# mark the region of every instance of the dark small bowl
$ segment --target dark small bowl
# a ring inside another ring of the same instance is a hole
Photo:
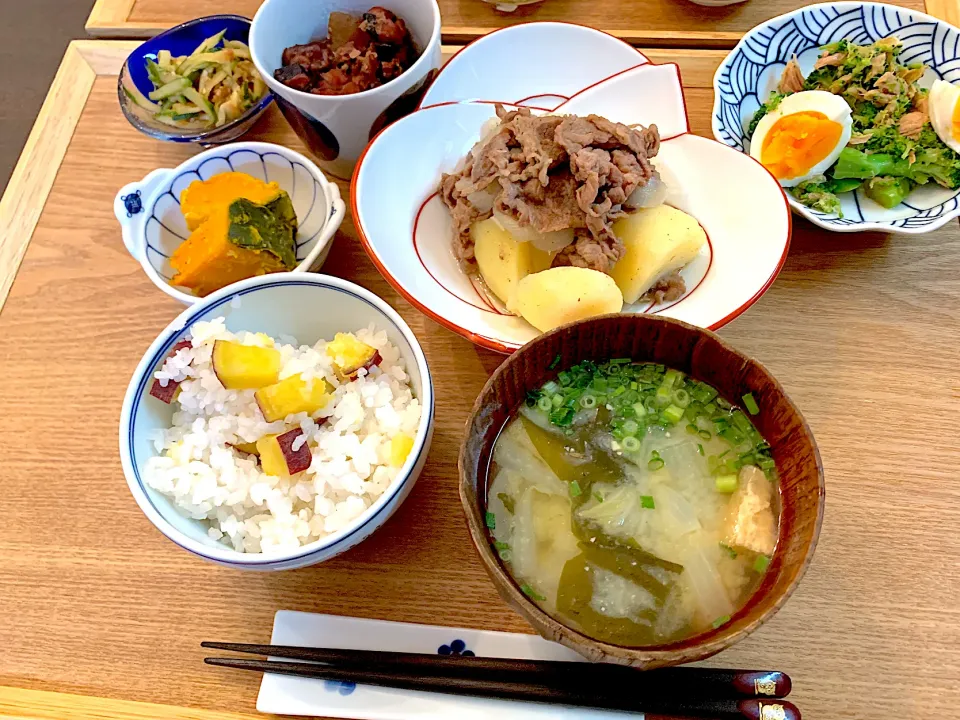
[[[705,659],[743,639],[776,613],[798,584],[813,555],[824,512],[824,477],[816,443],[803,417],[776,380],[759,363],[736,351],[712,332],[675,320],[645,315],[606,315],[561,327],[529,342],[504,362],[486,383],[468,418],[459,457],[460,494],[471,536],[484,564],[502,598],[519,612],[541,636],[576,650],[590,660],[611,662],[648,669]],[[780,476],[782,506],[779,540],[769,568],[754,595],[726,624],[679,642],[636,648],[618,646],[594,640],[552,618],[525,596],[500,562],[485,525],[487,470],[495,440],[503,426],[525,399],[527,391],[536,388],[566,368],[584,360],[603,361],[618,357],[664,364],[713,386],[727,400],[741,405],[743,394],[753,393],[761,412],[751,418],[771,447]],[[548,369],[559,355],[560,359],[553,370]]]
[[[188,55],[205,39],[225,29],[225,40],[237,40],[249,44],[250,19],[236,15],[224,14],[198,18],[181,24],[161,33],[139,45],[128,57],[121,70],[118,82],[118,95],[121,108],[128,121],[136,128],[145,134],[156,139],[182,143],[193,142],[205,145],[221,144],[235,140],[248,131],[273,100],[269,89],[261,100],[239,117],[219,127],[197,130],[181,130],[154,120],[149,113],[132,102],[124,91],[124,87],[133,85],[146,97],[154,88],[146,72],[145,58],[156,59],[159,50],[168,50],[175,56]]]

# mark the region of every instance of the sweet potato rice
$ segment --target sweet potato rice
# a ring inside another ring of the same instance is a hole
[[[147,485],[168,497],[182,514],[207,523],[209,536],[245,553],[290,551],[342,529],[372,505],[396,480],[400,469],[394,440],[403,439],[408,452],[418,428],[422,407],[411,391],[410,379],[397,348],[371,326],[353,333],[357,339],[379,351],[379,364],[358,371],[354,380],[338,378],[336,358],[327,352],[328,341],[299,346],[293,338],[273,339],[262,333],[228,332],[223,317],[192,325],[190,346],[178,349],[154,375],[160,385],[179,382],[171,428],[158,431],[153,439],[158,455],[147,460],[144,476]],[[215,374],[212,359],[215,340],[273,348],[280,352],[279,381],[298,374],[306,380],[323,379],[332,386],[332,400],[312,415],[301,412],[267,423],[251,389],[227,390]],[[285,478],[264,473],[258,456],[235,447],[298,428],[303,430],[291,447],[299,451],[306,442],[310,450],[309,468]]]

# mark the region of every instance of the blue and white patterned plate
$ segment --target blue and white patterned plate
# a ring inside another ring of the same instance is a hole
[[[297,271],[317,270],[326,259],[333,236],[346,212],[337,185],[327,180],[315,164],[299,153],[278,145],[255,142],[242,142],[210,149],[188,160],[176,168],[155,170],[141,181],[124,186],[116,196],[114,210],[122,228],[123,240],[129,252],[140,262],[148,276],[163,291],[189,305],[201,299],[169,283],[175,273],[168,259],[189,234],[180,206],[180,193],[193,181],[207,179],[222,172],[240,171],[266,182],[276,182],[291,198],[298,220],[296,243]]]
[[[928,88],[937,77],[953,83],[960,83],[960,30],[929,15],[879,3],[838,2],[813,5],[775,18],[756,27],[746,34],[719,67],[714,79],[715,100],[712,121],[713,133],[719,141],[744,152],[749,152],[749,140],[744,137],[744,130],[761,104],[773,91],[788,60],[795,54],[805,75],[812,70],[822,45],[845,39],[864,45],[895,34],[903,43],[901,58],[904,63],[923,62],[929,69],[919,84]],[[887,210],[865,197],[861,191],[841,195],[842,218],[807,208],[788,195],[792,208],[815,224],[831,231],[852,232],[871,230],[916,234],[932,231],[960,214],[960,191],[929,185],[916,189],[900,206]]]

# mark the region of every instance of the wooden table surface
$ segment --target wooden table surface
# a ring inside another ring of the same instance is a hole
[[[0,209],[0,304],[28,239],[30,243],[0,315],[0,459],[4,489],[0,508],[0,718],[184,718],[230,720],[253,717],[259,676],[203,666],[201,639],[268,642],[274,611],[287,609],[523,632],[528,626],[499,600],[470,543],[458,502],[455,459],[468,407],[500,359],[426,319],[396,294],[368,261],[347,218],[323,271],[357,282],[385,298],[403,315],[421,341],[436,380],[437,426],[429,461],[410,498],[379,532],[349,553],[314,568],[271,574],[232,571],[193,558],[162,537],[141,514],[127,490],[118,459],[117,430],[121,401],[132,371],[148,344],[183,307],[156,290],[124,248],[111,206],[117,189],[157,167],[173,167],[197,150],[149,139],[129,126],[116,107],[116,73],[131,44],[80,40],[71,47]],[[802,409],[820,444],[827,484],[827,512],[814,563],[787,606],[756,634],[710,661],[718,666],[777,667],[794,677],[794,699],[809,719],[950,718],[960,704],[960,449],[960,350],[960,234],[957,223],[919,237],[826,233],[797,218],[790,253],[779,279],[758,303],[719,334],[768,366]],[[722,52],[665,50],[649,52],[652,60],[680,62],[694,132],[708,136],[712,75]],[[303,147],[273,108],[247,138]]]
[[[521,7],[511,13],[501,12],[482,0],[440,0],[445,42],[467,42],[496,28],[524,22],[554,20],[573,22],[601,28],[634,44],[686,47],[732,47],[747,30],[775,16],[808,5],[802,0],[753,0],[728,7],[707,7],[696,5],[688,0],[590,0],[544,0],[539,4]],[[93,36],[146,37],[189,19],[229,11],[252,17],[263,0],[231,0],[227,9],[221,0],[97,0],[86,25],[87,31]],[[893,4],[928,13],[956,23],[960,20],[955,8],[957,0],[890,0]]]

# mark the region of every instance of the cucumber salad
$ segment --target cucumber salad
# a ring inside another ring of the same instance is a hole
[[[157,121],[179,128],[196,130],[219,127],[241,116],[260,101],[266,93],[267,88],[251,59],[249,48],[244,42],[224,39],[225,30],[204,40],[190,55],[175,57],[167,50],[160,50],[155,59],[146,58],[146,71],[154,88],[146,97],[134,87],[124,87],[124,91],[134,103],[150,113]]]

